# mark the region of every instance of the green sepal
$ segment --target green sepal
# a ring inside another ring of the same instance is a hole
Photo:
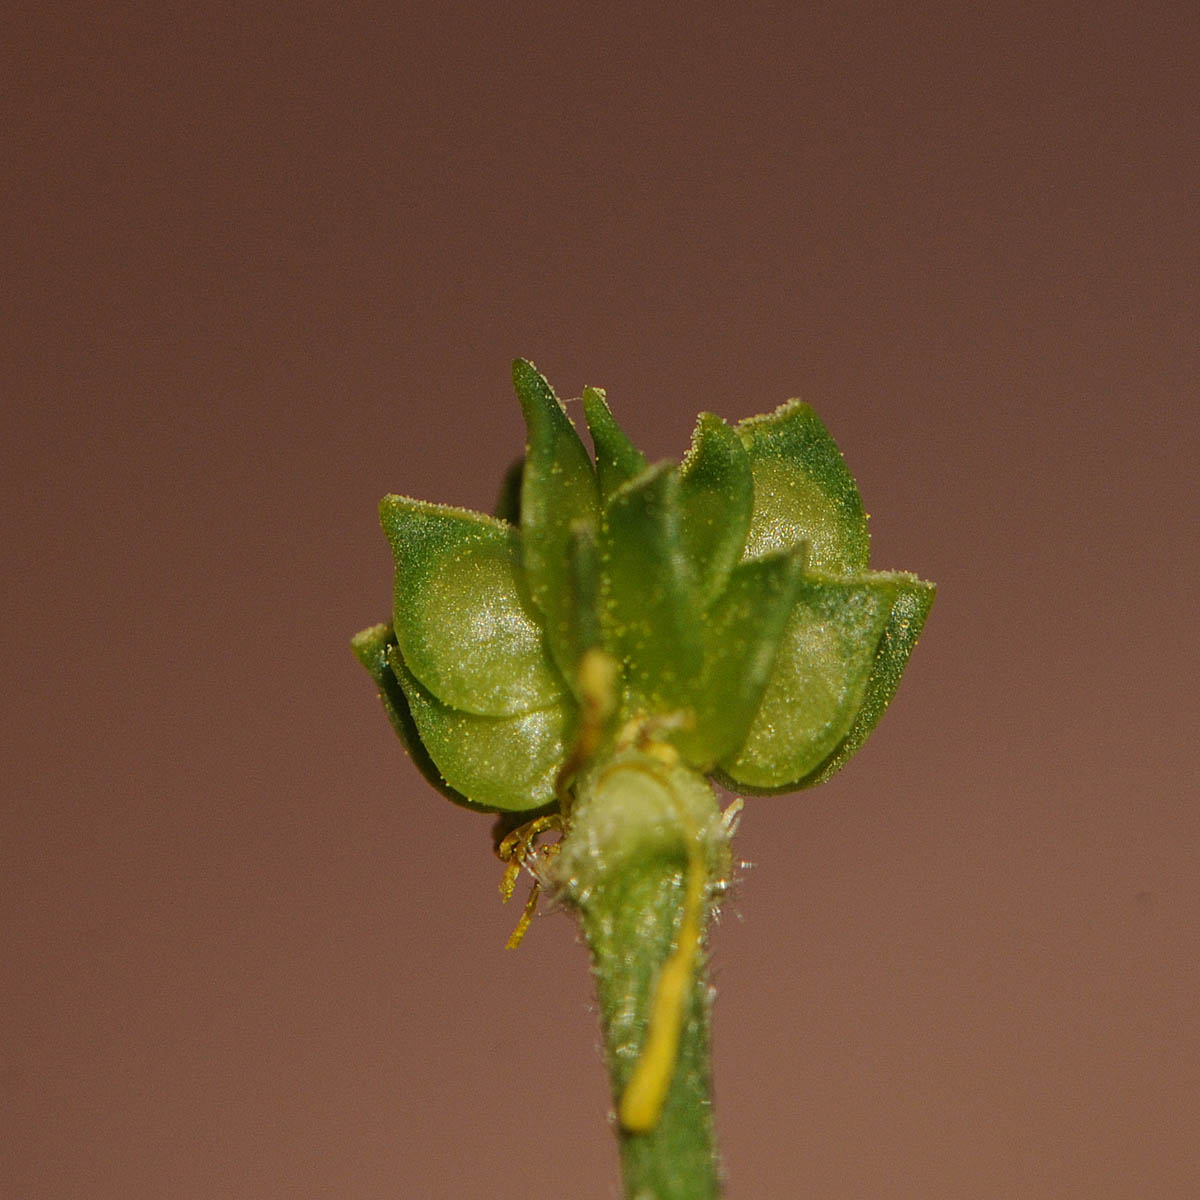
[[[601,389],[587,388],[582,402],[595,451],[595,468],[562,404],[532,363],[516,360],[512,375],[528,427],[525,457],[508,470],[493,517],[393,496],[382,501],[381,516],[396,562],[394,626],[373,626],[353,639],[354,653],[373,676],[392,724],[424,776],[454,802],[523,819],[558,805],[555,786],[581,716],[577,699],[594,705],[616,658],[622,671],[620,718],[650,718],[646,731],[671,740],[689,766],[743,791],[782,793],[829,778],[862,745],[891,700],[933,601],[934,587],[908,574],[868,572],[869,535],[861,498],[832,437],[807,405],[791,400],[771,414],[729,426],[712,414],[701,414],[684,464],[649,466],[615,421]],[[588,649],[605,649],[585,696],[578,673]]]
[[[574,635],[572,669],[567,681],[573,686],[577,686],[577,674],[579,663],[585,651],[603,645],[603,634],[601,613],[602,587],[600,556],[596,531],[592,526],[578,522],[572,529],[568,549],[568,579],[571,602],[571,627]]]
[[[682,536],[686,554],[694,569],[701,602],[706,605],[720,594],[743,550],[753,511],[754,486],[749,459],[738,433],[713,413],[700,413],[691,446],[680,467],[679,498]]]
[[[792,399],[767,416],[751,417],[736,427],[748,454],[754,482],[754,507],[745,549],[747,559],[804,542],[809,543],[809,569],[833,575],[852,575],[867,569],[869,546],[867,519],[856,485],[834,440],[809,406]]]
[[[397,646],[391,624],[378,624],[360,632],[351,639],[351,647],[356,657],[375,682],[381,702],[393,727],[409,756],[427,782],[455,803],[471,808],[479,808],[445,782],[421,740],[407,699],[388,662],[389,649]]]
[[[693,724],[672,739],[685,758],[696,768],[705,772],[744,743],[772,673],[782,638],[804,576],[805,549],[801,547],[735,565],[724,590],[708,611],[706,621],[704,666],[693,709]]]
[[[851,727],[836,749],[800,786],[808,787],[824,781],[839,770],[861,747],[873,730],[894,696],[905,668],[924,626],[936,594],[936,586],[907,573],[889,573],[897,586],[897,593],[878,647],[862,704]]]
[[[510,716],[490,717],[464,712],[446,705],[424,688],[406,667],[397,647],[390,649],[387,662],[402,687],[422,744],[447,785],[470,800],[472,807],[489,811],[527,811],[542,807],[555,799],[555,780],[565,752],[566,729],[571,716],[563,703]]]
[[[648,465],[644,455],[636,448],[615,419],[607,403],[605,390],[589,387],[583,391],[583,405],[587,424],[595,452],[595,462],[601,498],[605,500],[622,485],[644,471]]]
[[[797,600],[787,622],[771,676],[744,743],[720,763],[723,774],[736,788],[770,792],[796,790],[834,751],[849,732],[863,704],[879,645],[900,588],[892,576],[873,576],[847,580],[807,575],[799,587]]]
[[[606,647],[626,669],[626,715],[669,714],[694,707],[703,651],[703,611],[683,548],[677,494],[679,478],[673,464],[666,462],[653,466],[614,493],[606,505],[600,540],[604,590],[603,615]]]
[[[380,503],[381,522],[391,544],[395,562],[394,629],[405,664],[423,686],[444,703],[461,711],[490,716],[509,715],[544,707],[557,701],[563,692],[562,681],[547,654],[542,627],[525,588],[520,567],[519,533],[511,526],[478,513],[389,495]]]
[[[571,674],[574,637],[570,625],[570,607],[567,588],[567,553],[571,527],[576,521],[599,523],[599,494],[593,465],[567,413],[544,377],[527,360],[517,359],[513,365],[513,382],[527,424],[527,443],[520,498],[522,560],[533,601],[544,616],[551,653],[565,676]]]

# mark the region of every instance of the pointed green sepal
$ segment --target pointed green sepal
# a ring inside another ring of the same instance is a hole
[[[854,574],[867,568],[869,546],[867,519],[856,485],[834,440],[808,405],[792,399],[768,416],[753,417],[739,423],[737,430],[748,452],[754,483],[754,507],[744,556],[755,557],[772,550],[809,542],[809,569],[836,575]]]
[[[444,703],[465,712],[491,716],[509,715],[543,707],[556,702],[563,693],[563,682],[549,658],[541,625],[528,595],[520,569],[519,533],[511,526],[478,513],[389,495],[380,503],[381,522],[391,544],[395,562],[394,629],[405,664],[426,689]]]
[[[889,576],[845,580],[807,575],[800,585],[797,601],[787,622],[771,676],[744,743],[721,762],[722,771],[734,787],[759,791],[793,791],[830,756],[847,735],[863,705],[876,654],[900,588]]]
[[[406,668],[395,647],[388,656],[389,665],[402,687],[423,746],[447,785],[468,798],[473,806],[490,811],[525,811],[539,808],[555,800],[555,779],[564,755],[568,714],[565,706],[558,705],[502,717],[480,716],[447,706],[425,689]]]
[[[770,793],[795,790],[825,780],[858,751],[892,698],[933,601],[934,586],[907,574],[869,572],[867,515],[837,446],[808,406],[796,401],[731,428],[712,414],[701,414],[684,463],[649,466],[614,419],[601,389],[587,388],[582,401],[597,458],[594,467],[563,405],[530,362],[516,360],[512,375],[528,427],[525,456],[506,476],[494,516],[391,496],[382,501],[381,518],[396,560],[394,621],[357,634],[353,651],[372,675],[393,725],[426,778],[456,802],[525,819],[555,809],[559,794],[620,727],[637,738],[669,739],[687,770],[707,773],[736,790]]]
[[[671,462],[654,465],[613,494],[607,504],[600,537],[602,571],[604,575],[604,615],[606,649],[626,668],[629,715],[668,714],[691,709],[695,701],[703,648],[703,612],[681,538],[677,472]]]
[[[715,415],[703,412],[698,419],[690,449],[681,464],[679,491],[682,536],[687,556],[693,565],[702,603],[707,605],[720,594],[742,552],[750,524],[754,498],[754,486],[749,459],[738,433]]]
[[[583,398],[585,417],[594,448],[596,467],[601,497],[605,500],[619,487],[646,469],[647,462],[644,456],[633,444],[615,419],[607,403],[606,394],[602,389],[590,387],[584,389]]]
[[[351,647],[356,657],[375,682],[381,701],[391,723],[409,756],[427,782],[455,803],[472,808],[478,807],[446,783],[422,742],[407,699],[388,662],[389,651],[397,646],[391,625],[379,624],[363,630],[351,639]]]
[[[602,646],[603,636],[601,615],[602,587],[600,555],[595,528],[583,523],[577,523],[572,529],[568,549],[568,578],[571,603],[571,628],[574,636],[572,666],[568,681],[575,687],[580,660],[588,650]]]
[[[567,552],[571,526],[578,521],[599,523],[599,495],[593,465],[567,413],[543,376],[527,360],[517,359],[513,365],[513,382],[527,425],[527,444],[520,499],[522,560],[533,601],[544,616],[551,652],[564,675],[570,672],[574,638],[571,630],[567,584]]]
[[[801,547],[735,565],[726,587],[706,615],[704,668],[694,704],[692,725],[672,738],[684,757],[696,768],[705,772],[744,743],[778,658],[780,644],[804,577],[805,550]]]

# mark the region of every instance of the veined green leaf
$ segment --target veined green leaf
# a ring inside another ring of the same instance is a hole
[[[771,676],[744,743],[721,762],[722,769],[735,787],[760,791],[790,791],[826,760],[848,733],[862,707],[877,651],[899,590],[896,582],[889,576],[843,579],[808,575],[801,583],[797,601],[788,619]]]
[[[542,627],[528,597],[521,574],[518,532],[509,525],[478,513],[388,495],[381,503],[381,522],[391,544],[395,561],[394,628],[405,665],[428,691],[453,708],[480,715],[508,715],[545,707],[562,696],[563,684],[547,654]]]
[[[472,808],[478,807],[447,784],[434,764],[421,740],[406,697],[388,662],[388,652],[397,645],[391,625],[380,624],[361,631],[352,638],[351,645],[355,656],[376,683],[380,699],[389,718],[406,751],[425,779],[446,797],[461,805]]]
[[[574,637],[570,628],[567,570],[567,553],[571,527],[576,521],[599,524],[599,493],[593,465],[573,425],[547,381],[530,362],[519,359],[513,363],[513,381],[527,423],[527,444],[520,499],[522,561],[533,601],[545,617],[550,649],[564,676],[571,673]]]
[[[614,493],[606,505],[600,537],[601,560],[604,579],[604,621],[606,648],[625,666],[631,706],[661,715],[692,708],[701,668],[703,613],[679,533],[678,474],[670,462],[653,466]]]
[[[904,670],[923,628],[935,597],[936,587],[910,574],[897,572],[886,575],[897,585],[897,594],[877,650],[862,704],[852,725],[831,756],[803,781],[803,786],[810,786],[824,781],[837,771],[865,742],[894,696]]]
[[[701,413],[698,419],[690,449],[681,464],[679,490],[682,536],[687,556],[695,571],[701,602],[707,605],[722,591],[743,549],[750,524],[754,498],[754,486],[749,459],[738,433],[713,413]]]
[[[792,399],[768,416],[753,417],[739,423],[737,430],[748,452],[754,483],[754,506],[744,556],[753,558],[772,550],[808,542],[810,569],[837,575],[853,574],[867,569],[869,546],[867,520],[856,485],[832,437],[808,405]]]
[[[388,655],[388,663],[403,689],[421,741],[445,783],[477,807],[492,811],[525,811],[540,808],[555,799],[555,779],[564,755],[566,727],[569,719],[566,705],[559,704],[510,716],[492,717],[466,713],[441,703],[414,678],[394,646]]]
[[[616,421],[607,403],[605,390],[589,387],[584,389],[583,400],[586,421],[594,447],[597,473],[601,497],[605,501],[619,487],[646,469],[647,462],[643,454],[636,448]]]
[[[736,564],[725,588],[709,610],[705,624],[705,652],[702,678],[695,697],[693,726],[678,733],[673,740],[688,761],[704,772],[742,746],[761,702],[777,658],[782,638],[804,577],[804,547]]]

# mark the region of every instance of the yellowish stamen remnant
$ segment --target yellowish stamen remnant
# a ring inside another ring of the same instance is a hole
[[[544,860],[557,852],[557,845],[536,847],[537,838],[546,831],[565,832],[570,813],[571,787],[574,777],[592,758],[603,741],[608,723],[616,709],[619,666],[612,656],[595,647],[583,653],[578,672],[578,690],[581,702],[580,718],[574,745],[556,779],[556,788],[562,812],[539,817],[511,831],[497,847],[497,854],[507,865],[499,887],[505,903],[512,898],[522,867],[528,867],[540,855]],[[542,887],[534,870],[534,882],[521,919],[506,944],[507,949],[517,949],[532,921]]]
[[[620,1101],[618,1114],[622,1128],[631,1133],[648,1133],[658,1125],[675,1072],[680,1041],[701,942],[702,919],[706,886],[706,856],[698,835],[688,838],[688,858],[685,898],[676,946],[662,967],[654,990],[646,1037],[640,1055]]]
[[[557,845],[549,845],[539,848],[535,845],[537,838],[544,832],[561,831],[563,822],[558,814],[548,814],[528,822],[509,833],[497,846],[497,855],[507,864],[499,888],[505,904],[511,899],[521,870],[539,855],[547,856],[557,851]],[[506,944],[506,949],[516,949],[520,944],[532,921],[542,887],[535,876],[530,895],[520,920]]]
[[[583,653],[578,669],[577,686],[581,703],[580,716],[574,744],[556,778],[556,790],[566,812],[570,797],[570,788],[573,778],[592,758],[602,743],[608,723],[616,709],[618,698],[616,686],[621,668],[613,657],[599,648],[591,648]]]
[[[532,886],[527,902],[520,919],[506,943],[506,949],[514,950],[519,947],[532,921],[537,905],[541,888],[536,881]]]

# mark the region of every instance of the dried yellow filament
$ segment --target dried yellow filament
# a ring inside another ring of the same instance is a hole
[[[645,1042],[619,1105],[619,1118],[623,1128],[632,1133],[649,1133],[658,1124],[674,1076],[689,993],[701,944],[701,916],[704,904],[706,877],[705,855],[698,836],[688,838],[688,863],[685,899],[676,946],[661,969],[654,991]]]

